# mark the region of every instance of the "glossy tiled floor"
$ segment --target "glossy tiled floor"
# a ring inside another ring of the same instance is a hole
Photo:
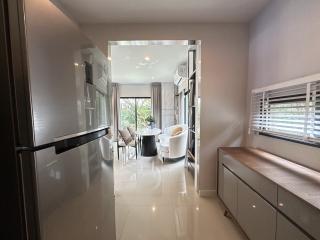
[[[115,184],[116,206],[116,217],[117,239],[122,240],[223,240],[232,240],[245,239],[237,227],[228,219],[223,216],[223,208],[217,198],[202,198],[198,197],[194,190],[193,184],[193,180],[189,172],[185,170],[183,161],[163,164],[157,157],[150,158],[144,157],[140,157],[137,159],[128,160],[126,164],[121,161],[115,161]]]

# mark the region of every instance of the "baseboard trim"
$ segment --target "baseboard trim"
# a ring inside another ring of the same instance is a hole
[[[217,192],[216,190],[199,190],[199,196],[202,197],[212,197],[216,196]]]

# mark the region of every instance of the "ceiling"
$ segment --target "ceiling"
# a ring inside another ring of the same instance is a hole
[[[187,50],[188,46],[184,45],[159,45],[137,46],[111,46],[111,65],[112,81],[124,84],[148,84],[152,82],[172,82],[173,80],[174,74],[179,64],[187,61]]]
[[[51,0],[56,2],[77,21],[82,24],[87,23],[200,23],[223,22],[248,22],[264,7],[269,0]]]

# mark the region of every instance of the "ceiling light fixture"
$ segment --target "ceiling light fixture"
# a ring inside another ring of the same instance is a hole
[[[150,58],[151,57],[147,56],[144,58],[146,61],[150,61]]]

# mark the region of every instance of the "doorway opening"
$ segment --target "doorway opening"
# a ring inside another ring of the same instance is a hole
[[[199,180],[200,144],[201,76],[201,40],[127,40],[125,41],[108,41],[108,57],[112,83],[117,86],[115,95],[119,99],[114,99],[113,103],[118,103],[116,114],[113,118],[115,123],[113,128],[116,135],[118,135],[118,130],[130,127],[138,132],[149,127],[151,123],[147,121],[149,116],[154,121],[154,125],[163,133],[167,131],[172,126],[181,125],[185,125],[188,133],[188,138],[185,156],[185,165],[193,176],[196,190],[198,190]],[[161,85],[158,91],[158,99],[154,99],[153,88],[153,84]]]
[[[134,225],[135,221],[123,212],[124,207],[134,213],[138,205],[147,208],[154,214],[162,208],[158,203],[177,196],[187,196],[197,195],[199,178],[200,146],[201,52],[201,41],[179,40],[168,40],[164,41],[158,40],[144,41],[109,41],[108,46],[108,58],[111,71],[111,80],[113,84],[113,92],[114,124],[113,128],[115,136],[120,132],[116,147],[128,148],[128,154],[115,154],[115,183],[117,236],[121,238],[139,233],[144,234],[145,229],[124,225],[123,221]],[[125,137],[130,135],[137,144],[133,143],[139,156],[130,158],[130,148],[133,153],[132,143],[126,143]],[[187,233],[187,229],[181,229],[183,235]],[[162,233],[152,233],[156,236]],[[174,217],[169,214],[168,219]],[[128,129],[128,134],[123,134]]]

